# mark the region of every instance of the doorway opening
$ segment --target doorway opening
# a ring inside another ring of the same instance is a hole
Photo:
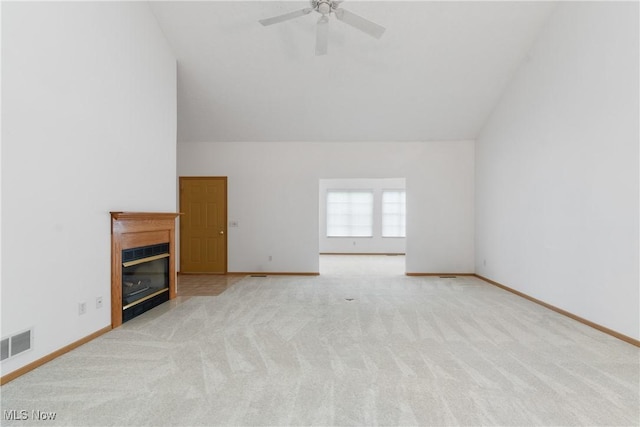
[[[338,271],[348,274],[368,274],[373,273],[401,275],[405,273],[406,233],[406,178],[349,178],[347,179],[319,179],[319,274],[332,274]]]

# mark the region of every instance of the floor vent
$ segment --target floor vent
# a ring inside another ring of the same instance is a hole
[[[28,330],[3,339],[0,341],[0,360],[4,360],[17,355],[31,349],[32,345],[32,330]]]
[[[259,275],[255,274],[257,275],[251,275],[250,277],[266,278],[268,276],[266,275]]]
[[[457,278],[457,276],[441,276],[438,278],[444,278],[442,279],[449,278]]]

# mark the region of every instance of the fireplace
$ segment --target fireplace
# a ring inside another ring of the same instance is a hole
[[[172,213],[111,212],[112,222],[112,277],[111,281],[112,323],[113,328],[175,297],[175,218],[180,214]]]
[[[169,300],[169,242],[160,244],[122,250],[122,307],[123,311],[122,320],[124,322],[155,307]]]

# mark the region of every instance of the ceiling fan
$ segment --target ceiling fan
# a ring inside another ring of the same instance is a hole
[[[354,13],[339,7],[343,0],[311,0],[311,7],[291,12],[285,14],[270,18],[259,20],[262,25],[267,26],[279,23],[307,15],[315,11],[321,15],[317,23],[316,38],[316,55],[323,55],[327,54],[328,42],[328,30],[329,16],[334,15],[339,20],[377,39],[381,37],[385,30],[385,28]]]

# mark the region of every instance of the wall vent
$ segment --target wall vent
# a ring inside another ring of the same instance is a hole
[[[0,343],[0,360],[2,361],[31,349],[32,347],[32,330],[27,330],[1,340]]]
[[[4,338],[0,343],[0,360],[4,360],[8,358],[9,356],[9,343],[10,339],[8,338]]]

